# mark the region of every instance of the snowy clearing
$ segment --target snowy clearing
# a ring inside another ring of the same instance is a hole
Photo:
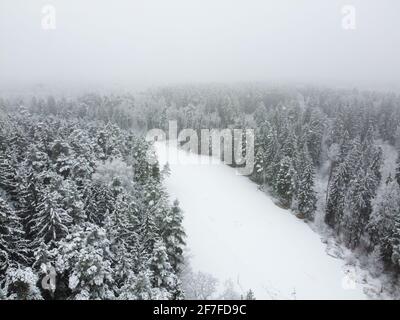
[[[346,272],[345,261],[328,256],[325,246],[318,235],[311,230],[307,224],[297,218],[288,211],[277,207],[268,196],[246,177],[236,175],[235,170],[221,163],[205,164],[187,164],[200,158],[205,163],[209,157],[194,155],[159,142],[155,145],[161,166],[166,163],[168,154],[178,152],[180,164],[170,163],[171,174],[164,183],[172,199],[178,198],[185,217],[184,224],[187,235],[187,244],[192,257],[191,262],[193,270],[210,273],[222,283],[229,278],[234,282],[239,293],[243,293],[249,289],[253,290],[257,299],[367,299],[360,285],[356,284]]]

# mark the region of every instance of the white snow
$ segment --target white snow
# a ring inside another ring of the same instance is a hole
[[[354,282],[355,276],[348,272],[343,260],[331,257],[327,254],[319,236],[311,230],[307,224],[297,218],[288,211],[277,207],[268,196],[246,177],[236,175],[235,170],[214,160],[212,164],[187,164],[191,162],[197,163],[198,156],[158,142],[155,146],[161,164],[166,163],[168,152],[179,152],[180,163],[170,163],[171,175],[164,181],[172,199],[178,198],[185,215],[184,226],[188,237],[187,243],[192,256],[191,262],[193,270],[210,273],[222,283],[228,279],[232,279],[241,294],[252,288],[257,299],[363,299],[367,298],[359,284]],[[200,156],[203,163],[207,162],[207,156]]]

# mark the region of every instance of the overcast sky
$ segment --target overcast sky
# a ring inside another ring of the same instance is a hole
[[[0,85],[69,85],[92,84],[128,86],[192,82],[272,81],[277,82],[299,82],[328,85],[388,87],[400,84],[400,0],[362,0],[358,1],[320,0],[83,0],[0,0]],[[342,5],[353,5],[356,9],[355,29],[344,29],[342,25]],[[42,26],[44,15],[41,8],[48,4],[53,5],[56,11],[56,29],[44,30]]]

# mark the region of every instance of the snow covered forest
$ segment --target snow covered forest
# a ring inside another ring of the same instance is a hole
[[[155,162],[150,161],[152,154],[144,139],[108,120],[108,115],[116,114],[107,104],[89,98],[70,102],[49,98],[45,103],[40,100],[25,107],[1,102],[0,138],[0,298],[11,299],[181,299],[183,294],[178,276],[181,263],[185,235],[181,225],[182,213],[177,202],[171,205],[161,183],[162,173]],[[116,103],[106,98],[103,102]]]
[[[400,97],[396,94],[372,92],[360,92],[356,90],[336,90],[316,88],[276,89],[255,85],[251,86],[241,85],[236,87],[210,86],[163,88],[151,92],[151,100],[145,103],[148,107],[147,123],[153,126],[162,126],[166,119],[178,119],[178,125],[182,128],[255,128],[255,167],[251,178],[278,200],[278,205],[291,209],[300,217],[312,222],[316,217],[322,219],[338,239],[348,248],[371,255],[388,271],[398,274],[400,263],[400,161],[398,156],[400,145]]]
[[[375,277],[384,276],[391,280],[386,289],[393,295],[398,294],[400,267],[400,98],[397,94],[366,91],[304,87],[291,88],[242,83],[234,85],[190,85],[152,88],[136,94],[111,95],[89,94],[74,98],[43,97],[3,98],[0,103],[0,298],[12,299],[185,299],[181,273],[184,261],[185,231],[182,226],[183,214],[178,202],[173,202],[164,188],[163,180],[169,173],[158,165],[151,144],[143,139],[148,129],[160,128],[168,132],[168,120],[178,120],[178,129],[191,128],[198,131],[204,128],[253,128],[255,132],[255,165],[250,179],[275,200],[276,204],[310,225],[317,232],[352,250],[356,258],[364,260],[364,267]],[[44,290],[40,280],[47,275],[51,277],[53,268],[57,275],[55,284],[50,281],[50,288]]]

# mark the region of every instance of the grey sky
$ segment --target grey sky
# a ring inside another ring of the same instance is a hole
[[[0,0],[0,85],[34,85],[40,83],[47,85],[69,85],[92,84],[132,86],[180,82],[233,81],[245,81],[304,82],[317,84],[384,87],[399,85],[400,79],[400,0],[362,0],[358,1],[320,0],[117,0],[110,1],[91,0]],[[52,4],[56,10],[56,30],[42,30],[42,6]],[[356,30],[342,29],[342,5],[353,5],[356,10]]]

